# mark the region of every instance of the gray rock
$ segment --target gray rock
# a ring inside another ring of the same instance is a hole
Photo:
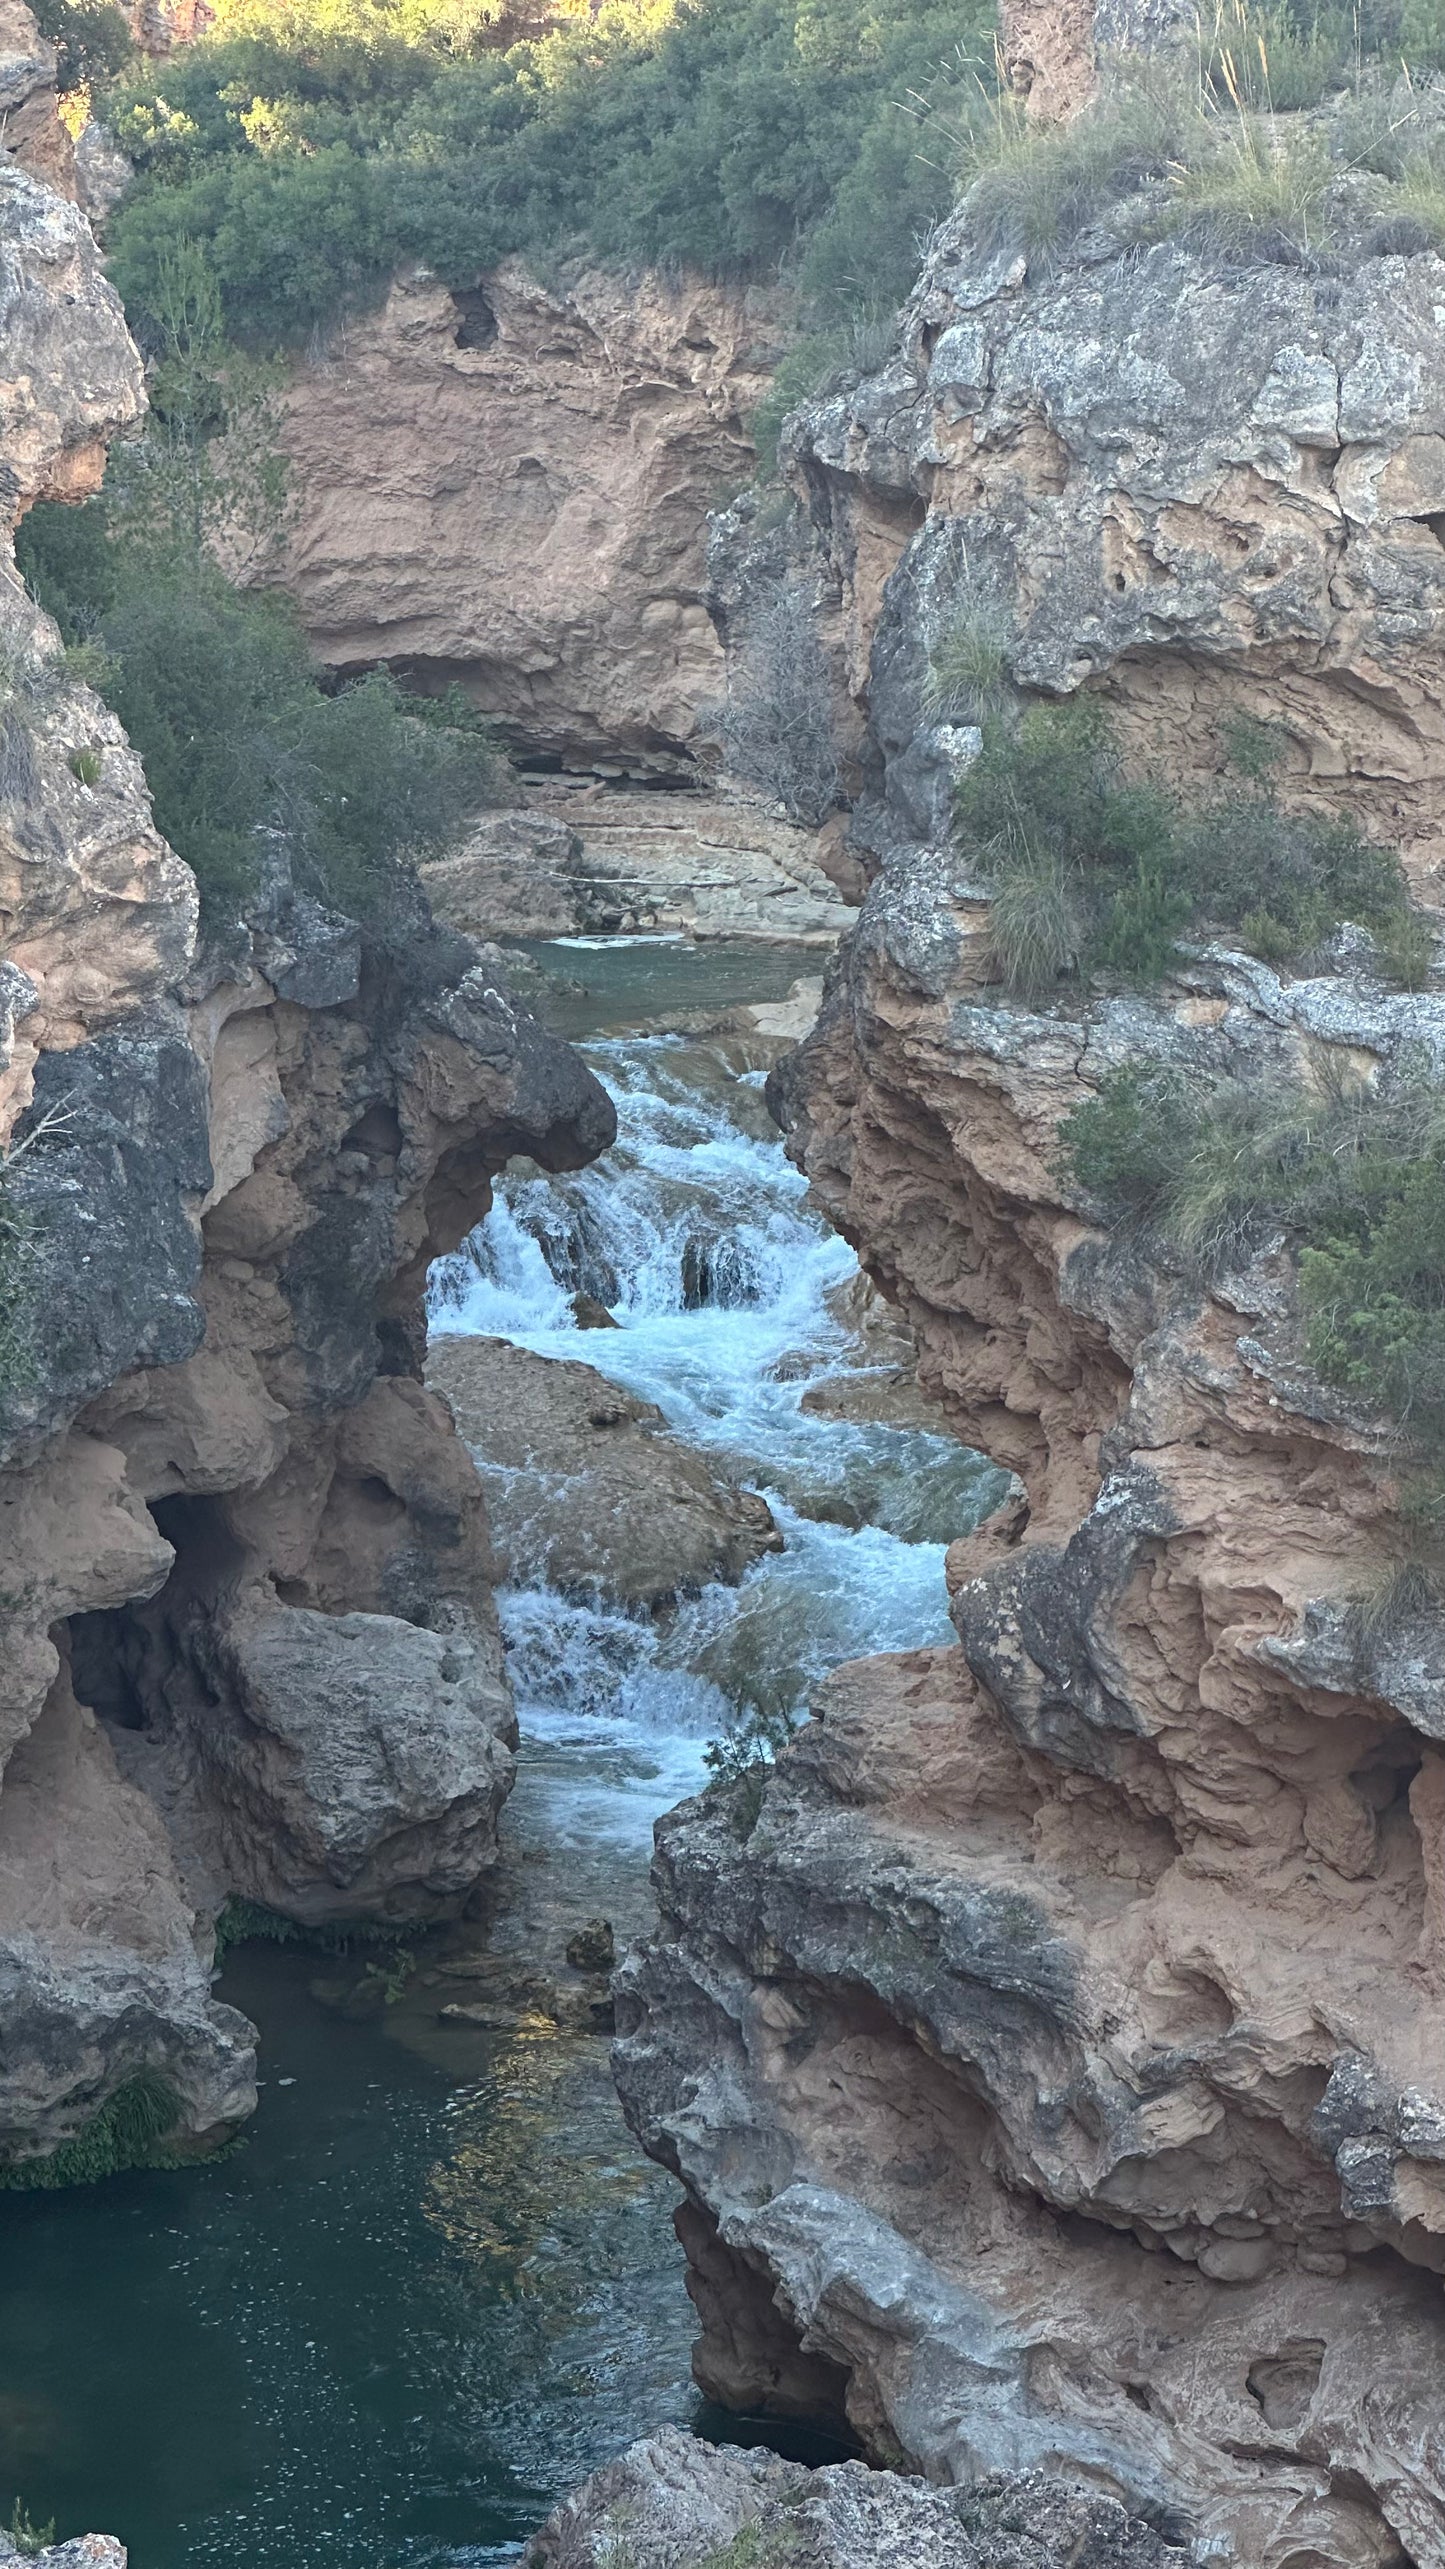
[[[851,2462],[810,2471],[767,2450],[712,2447],[676,2428],[664,2428],[605,2465],[557,2509],[523,2555],[523,2569],[1168,2569],[1187,2557],[1111,2500],[1034,2475],[994,2476],[969,2489],[943,2488]]]
[[[37,1443],[119,1375],[138,1367],[179,1364],[200,1346],[206,1323],[197,1293],[201,1267],[198,1208],[210,1180],[204,1074],[178,1018],[154,1012],[69,1051],[46,1054],[36,1072],[34,1102],[17,1127],[10,1190],[32,1236],[26,1298],[33,1307],[33,1359],[27,1374],[0,1392],[0,1455]]]

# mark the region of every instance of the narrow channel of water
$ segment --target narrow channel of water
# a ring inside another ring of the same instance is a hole
[[[781,994],[795,959],[649,947],[548,956],[570,985],[550,1004],[617,1098],[622,1134],[609,1161],[564,1182],[509,1175],[488,1224],[435,1279],[434,1328],[505,1334],[542,1353],[579,1356],[661,1406],[677,1430],[769,1500],[787,1541],[736,1590],[708,1589],[661,1626],[532,1585],[501,1599],[525,1743],[489,1922],[416,1945],[405,1987],[381,1999],[360,1955],[336,1962],[297,1947],[248,1946],[229,1958],[221,1992],[261,2025],[266,2086],[247,2145],[223,2166],[60,2195],[0,2196],[0,2515],[18,2490],[33,2515],[120,2531],[143,2569],[466,2569],[507,2560],[559,2492],[648,2425],[696,2413],[686,2368],[693,2324],[669,2223],[671,2184],[637,2158],[611,2094],[604,2043],[525,2008],[492,2029],[441,2017],[472,1946],[524,1963],[558,1952],[571,1926],[606,1913],[623,1937],[645,1925],[651,1819],[702,1780],[705,1742],[751,1710],[801,1709],[816,1678],[844,1657],[945,1637],[941,1548],[995,1502],[999,1477],[946,1436],[814,1414],[802,1404],[809,1381],[860,1359],[837,1305],[854,1259],[812,1212],[765,1113],[755,1045],[614,1031],[678,1007]],[[579,1288],[609,1306],[620,1326],[579,1332],[570,1301]]]

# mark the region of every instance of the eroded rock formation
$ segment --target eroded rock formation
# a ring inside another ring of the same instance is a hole
[[[1165,2569],[1180,2558],[1146,2525],[1106,2498],[1082,2496],[1039,2477],[1000,2477],[966,2495],[850,2463],[812,2471],[765,2451],[719,2450],[673,2427],[637,2444],[600,2470],[556,2511],[526,2550],[523,2569],[611,2569],[621,2555],[629,2569],[717,2569],[750,2562],[790,2569],[1016,2569]]]
[[[706,711],[723,697],[723,654],[704,601],[707,510],[753,469],[745,415],[762,395],[777,345],[777,315],[767,296],[638,272],[615,276],[582,266],[546,288],[513,260],[458,297],[423,271],[399,277],[381,313],[336,325],[325,354],[301,367],[288,394],[286,436],[298,517],[284,572],[317,653],[335,669],[358,669],[382,658],[436,684],[455,680],[528,751],[636,775],[689,773]]]
[[[488,1204],[490,1175],[516,1151],[551,1167],[579,1166],[612,1138],[612,1108],[582,1064],[520,1012],[466,943],[402,900],[368,932],[292,890],[279,854],[247,925],[198,941],[195,882],[155,832],[140,769],[115,720],[68,672],[56,635],[7,565],[1,573],[0,907],[5,933],[0,1139],[9,1139],[6,1200],[26,1231],[20,1267],[0,1284],[6,1322],[25,1321],[0,1389],[0,1573],[6,1636],[0,1675],[1,2160],[54,2147],[140,2069],[165,2076],[189,2135],[233,2122],[253,2101],[251,2028],[210,1996],[211,1925],[233,1892],[304,1918],[433,1914],[458,1907],[495,1852],[495,1813],[509,1782],[512,1718],[492,1609],[482,1494],[446,1407],[420,1384],[421,1289],[430,1256],[455,1245]],[[141,369],[81,215],[20,168],[0,172],[10,364],[0,414],[12,507],[94,486],[106,436],[138,414]]]
[[[872,2456],[958,2482],[998,2469],[1052,2469],[1120,2492],[1201,2557],[1256,2569],[1400,2569],[1445,2561],[1445,2471],[1436,2388],[1445,2354],[1440,1899],[1445,1623],[1428,1604],[1374,1619],[1359,1604],[1399,1554],[1393,1436],[1310,1375],[1293,1269],[1282,1237],[1208,1280],[1145,1243],[1106,1240],[1058,1171],[1059,1117],[1125,1060],[1268,1090],[1445,1054],[1445,998],[1388,992],[1350,931],[1318,968],[1282,976],[1244,954],[1200,949],[1158,990],[1007,1005],[989,963],[985,892],[947,848],[949,767],[970,750],[925,711],[924,670],[951,618],[991,615],[1021,690],[1101,689],[1135,752],[1185,782],[1218,766],[1224,720],[1251,712],[1288,734],[1287,791],[1406,843],[1417,886],[1439,898],[1445,574],[1429,480],[1445,450],[1437,256],[1363,255],[1337,272],[1203,261],[1176,243],[1121,266],[1105,231],[1064,278],[978,254],[965,210],[942,233],[893,364],[795,419],[787,438],[855,614],[855,683],[874,724],[867,834],[881,868],[813,1034],[773,1087],[817,1196],[917,1334],[920,1381],[959,1433],[1017,1474],[1015,1493],[949,1560],[958,1646],[842,1669],[775,1773],[686,1805],[659,1828],[660,1935],[623,1972],[618,2076],[643,2144],[681,2175],[703,2386],[735,2407],[844,2411]]]
[[[831,947],[851,924],[862,881],[856,861],[841,851],[842,817],[822,832],[805,830],[755,798],[739,794],[642,791],[550,779],[531,790],[525,807],[482,816],[455,853],[426,868],[427,893],[437,914],[466,931],[513,937],[679,930],[699,939],[747,937]]]

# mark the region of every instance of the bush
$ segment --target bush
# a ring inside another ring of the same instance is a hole
[[[890,310],[913,281],[919,236],[949,203],[950,175],[921,141],[910,103],[958,89],[957,48],[992,41],[990,0],[911,0],[894,11],[873,0],[612,0],[599,13],[573,0],[540,38],[497,50],[487,11],[446,0],[289,0],[225,0],[205,42],[115,85],[105,111],[137,168],[137,181],[108,227],[111,265],[134,321],[146,324],[166,243],[185,233],[202,242],[233,334],[270,343],[293,340],[347,304],[375,293],[399,261],[418,257],[461,286],[506,254],[584,247],[605,257],[687,265],[714,275],[795,273],[822,326],[836,328],[861,307]]]
[[[723,723],[730,764],[739,777],[782,805],[791,820],[805,827],[819,827],[836,802],[840,779],[832,735],[832,692],[827,668],[807,601],[797,588],[779,587],[748,630],[730,687]]]
[[[112,0],[31,0],[32,12],[41,35],[56,47],[58,91],[63,95],[112,78],[132,56],[133,44],[126,15]]]
[[[66,641],[100,647],[100,687],[142,760],[159,830],[195,872],[208,917],[235,913],[258,888],[269,842],[283,841],[295,877],[302,887],[363,915],[377,908],[402,868],[449,843],[466,812],[495,791],[499,762],[485,734],[417,715],[390,674],[378,670],[330,695],[319,683],[294,614],[282,599],[231,590],[214,566],[110,533],[104,498],[77,510],[43,502],[30,512],[19,531],[18,560],[36,596],[56,617]]]
[[[1414,1505],[1433,1522],[1445,1521],[1445,1090],[1429,1064],[1415,1061],[1371,1084],[1336,1075],[1322,1058],[1314,1081],[1274,1095],[1238,1082],[1199,1083],[1169,1068],[1130,1066],[1115,1072],[1060,1124],[1060,1171],[1093,1198],[1108,1219],[1147,1228],[1168,1248],[1208,1275],[1282,1224],[1297,1253],[1311,1361],[1321,1376],[1393,1418],[1421,1467]]]
[[[1008,693],[1008,648],[1012,628],[1006,612],[992,600],[980,598],[963,603],[946,624],[931,650],[924,688],[925,709],[938,721],[977,724],[999,713]]]
[[[970,193],[970,211],[983,242],[999,250],[1010,246],[1044,258],[1063,252],[1079,233],[1150,180],[1160,180],[1198,152],[1204,126],[1196,96],[1167,65],[1150,76],[1139,66],[1103,88],[1093,104],[1062,126],[1030,123],[1023,102],[1005,93],[994,102],[981,96],[956,134],[957,178]]]
[[[14,2499],[10,2521],[3,2529],[16,2553],[23,2557],[36,2557],[53,2543],[56,2529],[55,2518],[40,2525],[33,2521],[18,2495]]]
[[[1398,854],[1367,842],[1351,825],[1288,813],[1262,788],[1230,792],[1188,817],[1157,788],[1125,780],[1106,717],[1096,700],[1078,696],[1062,707],[1031,707],[1016,724],[985,718],[981,755],[962,780],[954,802],[958,835],[969,859],[994,880],[990,930],[996,960],[1007,986],[1038,995],[1067,971],[1105,972],[1146,983],[1169,971],[1181,935],[1223,931],[1272,964],[1295,963],[1310,954],[1341,920],[1351,920],[1375,935],[1382,972],[1415,988],[1427,984],[1434,937],[1412,908]],[[1255,725],[1236,734],[1235,751],[1260,774],[1275,762],[1273,746]]]

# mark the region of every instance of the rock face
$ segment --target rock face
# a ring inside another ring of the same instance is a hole
[[[525,809],[484,816],[457,853],[425,869],[428,895],[438,915],[469,932],[525,937],[680,930],[698,939],[751,938],[831,946],[852,923],[857,893],[853,863],[839,859],[832,832],[808,832],[743,795],[646,792],[559,783],[537,787]]]
[[[460,682],[515,742],[568,763],[645,775],[689,772],[700,745],[704,712],[723,696],[723,655],[704,602],[706,511],[752,470],[744,416],[761,396],[777,340],[777,315],[765,296],[636,272],[614,277],[582,267],[546,289],[513,260],[457,298],[424,272],[400,277],[379,315],[338,325],[325,357],[300,368],[289,391],[286,435],[299,518],[283,574],[321,659],[342,670],[384,659],[423,678]]]
[[[1277,726],[1287,750],[1280,783],[1298,803],[1352,815],[1370,834],[1402,842],[1423,889],[1434,879],[1445,807],[1441,640],[1445,630],[1445,358],[1436,316],[1445,282],[1440,254],[1370,248],[1389,231],[1359,221],[1349,257],[1290,265],[1213,252],[1177,239],[1125,252],[1126,215],[1094,224],[1069,255],[1030,272],[1023,257],[982,242],[967,202],[936,233],[895,354],[881,370],[794,414],[782,443],[822,549],[824,573],[841,586],[851,687],[867,707],[873,742],[859,835],[876,850],[946,835],[949,772],[968,751],[970,711],[925,705],[929,655],[957,622],[983,618],[1000,637],[1007,675],[1021,688],[1058,696],[1090,682],[1114,705],[1123,739],[1185,786],[1223,765],[1225,728],[1243,714]]]
[[[1062,281],[985,265],[963,212],[942,234],[892,367],[794,421],[791,448],[852,598],[874,732],[867,832],[883,863],[812,1034],[771,1091],[821,1202],[915,1332],[922,1387],[1020,1486],[949,1561],[958,1646],[842,1669],[764,1789],[718,1787],[659,1826],[660,1934],[623,1969],[618,2072],[633,2128],[683,2182],[702,2386],[734,2407],[844,2412],[872,2457],[952,2482],[1035,2468],[1108,2487],[1210,2558],[1254,2569],[1397,2569],[1445,2560],[1445,2470],[1433,2387],[1445,2356],[1440,1895],[1445,1618],[1423,1605],[1376,1626],[1357,1602],[1399,1554],[1391,1436],[1309,1374],[1292,1268],[1281,1240],[1209,1280],[1096,1229],[1057,1173],[1058,1119],[1124,1060],[1275,1090],[1337,1063],[1357,1075],[1423,1052],[1445,1071],[1445,997],[1386,992],[1347,933],[1328,967],[1288,980],[1244,954],[1200,950],[1157,990],[1010,1007],[988,977],[985,895],[936,838],[944,755],[921,716],[928,653],[955,615],[1004,612],[1015,679],[1056,694],[1092,678],[1171,779],[1208,767],[1226,716],[1251,711],[1289,734],[1289,791],[1407,841],[1418,884],[1434,885],[1441,816],[1442,559],[1424,481],[1443,429],[1436,258],[1367,258],[1327,280],[1302,268],[1192,266],[1182,246],[1145,252],[1127,277],[1104,240]]]
[[[536,1356],[501,1339],[441,1336],[428,1358],[428,1380],[446,1396],[468,1449],[483,1468],[500,1572],[515,1583],[536,1581],[653,1610],[710,1582],[737,1582],[754,1562],[783,1543],[764,1500],[725,1481],[699,1456],[666,1431],[661,1411],[584,1364]]]
[[[194,880],[154,832],[140,769],[114,719],[67,673],[56,635],[7,566],[0,575],[0,913],[0,1141],[9,1140],[4,1189],[26,1241],[3,1301],[23,1314],[28,1341],[0,1379],[0,1976],[4,1989],[0,2162],[54,2148],[139,2070],[162,2075],[176,2097],[178,2138],[232,2124],[253,2100],[252,2029],[210,1996],[211,1925],[232,1892],[305,1919],[438,1914],[458,1907],[493,1856],[513,1723],[491,1603],[482,1492],[446,1408],[420,1384],[421,1291],[429,1258],[455,1246],[488,1205],[490,1175],[518,1151],[554,1168],[580,1166],[612,1139],[613,1110],[598,1086],[413,899],[366,933],[290,889],[280,860],[248,923],[198,952]],[[81,215],[18,168],[0,165],[0,274],[10,280],[12,377],[0,391],[0,435],[13,505],[93,486],[106,435],[138,413],[140,366]]]
[[[851,2463],[812,2471],[767,2452],[711,2447],[674,2427],[636,2444],[599,2471],[557,2510],[526,2550],[522,2569],[609,2569],[622,2558],[631,2569],[768,2569],[965,2569],[1128,2569],[1168,2569],[1184,2556],[1108,2499],[1082,2496],[1037,2476],[1001,2477],[964,2495]]]
[[[953,1613],[963,1647],[842,1670],[753,1815],[715,1792],[659,1826],[660,1937],[623,1974],[618,2075],[639,2136],[684,2178],[704,2386],[734,2406],[842,2404],[870,2451],[954,2481],[991,2469],[1060,2468],[1110,2485],[1258,2569],[1309,2560],[1338,2569],[1445,2556],[1445,2495],[1431,2387],[1445,2351],[1434,2169],[1445,2144],[1445,2083],[1437,2053],[1437,1767],[1445,1697],[1445,1629],[1427,1612],[1380,1644],[1362,1638],[1350,1605],[1394,1541],[1388,1440],[1307,1375],[1287,1267],[1269,1255],[1211,1289],[1106,1249],[1057,1189],[1052,1138],[1059,1112],[1125,1054],[1276,1080],[1320,1042],[1379,1057],[1424,1038],[1445,1064],[1445,1005],[1328,980],[1284,985],[1247,958],[1203,958],[1176,991],[1037,1018],[982,1005],[970,909],[919,865],[884,875],[820,1025],[789,1071],[793,1148],[918,1335],[921,1378],[965,1438],[1013,1466],[1028,1488],[957,1561]]]

